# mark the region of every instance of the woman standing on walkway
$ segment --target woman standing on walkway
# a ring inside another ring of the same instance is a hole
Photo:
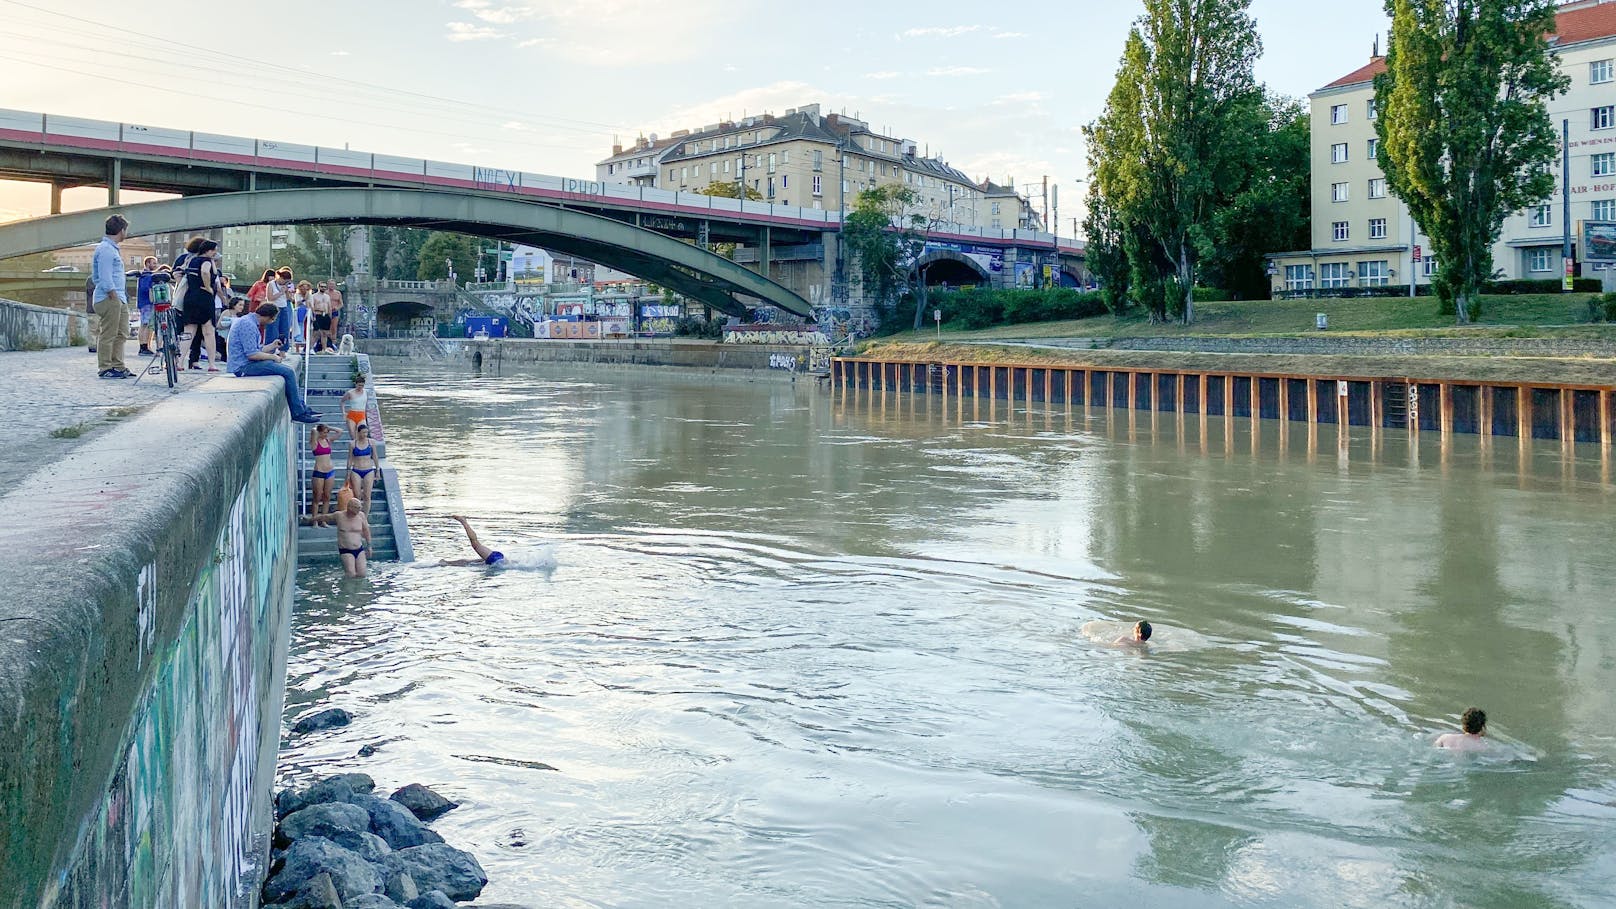
[[[334,470],[332,458],[332,441],[340,435],[340,430],[319,423],[315,428],[311,445],[314,462],[312,472],[312,494],[311,515],[314,522],[318,524],[326,514],[334,482]]]
[[[218,282],[216,263],[218,252],[218,242],[204,239],[194,253],[186,259],[185,268],[187,279],[186,293],[182,301],[184,324],[192,329],[188,369],[199,369],[200,356],[203,349],[213,352],[209,363],[208,372],[219,372],[217,353],[218,346],[214,324],[216,295]]]
[[[372,491],[378,466],[374,446],[369,434],[368,426],[364,423],[359,423],[357,427],[347,463],[348,473],[345,484],[353,489],[356,499],[362,503],[368,513]]]
[[[360,424],[364,423],[368,409],[368,401],[365,376],[361,374],[355,378],[353,388],[342,396],[341,402],[349,433],[356,436]]]

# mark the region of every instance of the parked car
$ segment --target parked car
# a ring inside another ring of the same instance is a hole
[[[40,273],[80,273],[80,269],[73,265],[59,265],[44,270]]]

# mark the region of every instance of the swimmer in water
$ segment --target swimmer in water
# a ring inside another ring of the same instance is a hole
[[[472,565],[483,564],[492,567],[499,566],[506,558],[504,554],[496,550],[491,549],[482,543],[464,516],[456,515],[450,515],[451,519],[459,522],[465,531],[472,547],[478,555],[478,559],[448,560],[442,563],[446,565]]]
[[[1138,621],[1129,633],[1119,637],[1113,642],[1113,646],[1144,647],[1152,636],[1153,630],[1149,622],[1145,621]]]
[[[1439,736],[1434,743],[1436,747],[1458,751],[1477,751],[1486,750],[1491,746],[1485,738],[1486,714],[1481,708],[1472,707],[1465,710],[1460,721],[1462,733],[1447,733]]]

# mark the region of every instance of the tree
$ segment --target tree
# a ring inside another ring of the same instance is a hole
[[[478,238],[456,233],[433,231],[426,237],[420,248],[416,275],[418,280],[429,281],[445,279],[449,273],[447,262],[452,260],[456,280],[469,280],[475,271],[476,264],[482,248],[482,241]]]
[[[352,273],[352,261],[348,245],[353,228],[345,225],[320,224],[316,225],[299,225],[294,231],[294,240],[285,250],[294,271],[300,279],[315,281],[330,279],[340,281]]]
[[[428,231],[411,228],[380,226],[371,228],[371,260],[376,271],[376,277],[386,280],[418,280],[421,247],[429,235]]]
[[[1251,125],[1251,112],[1262,100],[1252,69],[1261,46],[1247,0],[1145,0],[1145,12],[1133,25],[1105,111],[1087,130],[1092,148],[1098,148],[1093,187],[1129,260],[1129,296],[1149,309],[1154,320],[1165,320],[1171,311],[1188,323],[1194,319],[1193,291],[1200,262],[1214,242],[1212,218],[1232,187],[1243,185],[1250,166],[1238,131]]]
[[[1557,24],[1553,0],[1385,0],[1392,22],[1385,72],[1376,78],[1378,161],[1392,192],[1407,204],[1414,219],[1429,238],[1440,268],[1434,284],[1445,312],[1450,308],[1460,325],[1476,317],[1480,285],[1492,275],[1491,249],[1508,214],[1549,197],[1556,184],[1549,168],[1559,146],[1545,102],[1570,87],[1547,43]]]
[[[841,240],[857,260],[862,282],[875,301],[878,314],[885,323],[894,313],[897,299],[906,294],[915,301],[914,328],[922,327],[926,303],[925,267],[918,265],[924,253],[927,236],[939,222],[913,210],[920,200],[919,194],[907,187],[889,184],[860,191],[844,224]]]
[[[1226,290],[1236,299],[1266,298],[1271,288],[1265,261],[1270,252],[1306,248],[1310,243],[1310,119],[1302,102],[1272,95],[1248,111],[1250,125],[1239,132],[1250,167],[1245,170],[1243,184],[1231,188],[1229,199],[1214,212],[1203,268],[1203,283]]]
[[[703,188],[696,190],[697,193],[717,197],[736,199],[741,198],[742,185],[737,182],[725,181],[713,181]],[[744,188],[746,201],[761,201],[764,197],[757,189],[748,186]]]

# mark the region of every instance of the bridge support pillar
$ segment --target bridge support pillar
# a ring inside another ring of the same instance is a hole
[[[771,273],[771,227],[765,226],[762,231],[760,254],[760,274],[767,279]]]
[[[62,200],[63,188],[59,183],[52,182],[50,185],[50,215],[58,215],[62,214]]]
[[[115,207],[120,204],[121,178],[121,159],[113,158],[109,166],[108,189],[108,207]]]

